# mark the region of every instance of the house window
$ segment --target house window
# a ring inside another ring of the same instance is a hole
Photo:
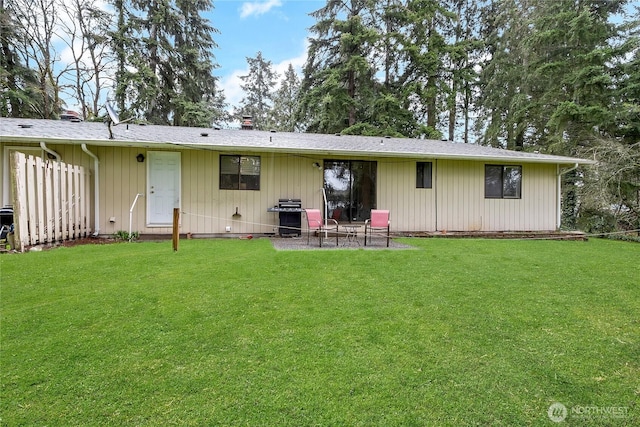
[[[513,165],[485,165],[485,198],[498,198],[521,199],[522,167]]]
[[[260,190],[260,170],[261,166],[260,157],[255,156],[220,155],[220,189],[237,190]]]
[[[424,188],[428,189],[432,188],[432,162],[416,162],[416,188]]]

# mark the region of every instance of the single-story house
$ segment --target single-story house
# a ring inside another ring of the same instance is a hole
[[[391,233],[443,231],[555,231],[560,226],[561,176],[578,165],[593,163],[588,160],[535,153],[518,152],[475,145],[432,140],[256,131],[252,130],[222,130],[120,123],[112,128],[113,140],[105,123],[2,118],[0,122],[2,205],[11,204],[10,154],[15,151],[81,166],[90,171],[91,227],[95,234],[108,235],[131,228],[141,234],[171,234],[173,208],[180,207],[180,232],[196,235],[243,234],[271,234],[278,231],[278,213],[274,211],[281,199],[300,199],[301,207],[321,209],[341,223],[361,222],[369,217],[371,209],[388,209],[391,214]]]

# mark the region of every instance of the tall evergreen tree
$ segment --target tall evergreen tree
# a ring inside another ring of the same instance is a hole
[[[112,46],[116,60],[114,99],[118,109],[123,118],[129,118],[134,117],[126,108],[128,100],[130,82],[127,81],[131,78],[127,73],[128,59],[128,49],[131,44],[129,41],[134,29],[132,25],[128,25],[129,17],[128,12],[129,8],[126,0],[113,0],[113,4],[116,16],[116,25],[110,34],[112,41]]]
[[[172,103],[174,112],[173,119],[173,125],[202,126],[210,126],[214,115],[213,111],[222,94],[217,88],[217,79],[212,73],[218,66],[211,51],[218,46],[213,39],[213,34],[219,32],[201,16],[201,12],[213,9],[211,1],[207,0],[176,0],[177,9],[180,17],[175,33],[175,47],[177,55],[171,65],[174,69],[178,90]],[[191,111],[197,111],[198,115],[186,114]]]
[[[440,2],[431,0],[409,0],[405,9],[404,20],[404,38],[402,42],[407,65],[405,70],[404,87],[406,95],[414,100],[415,111],[418,115],[418,119],[426,124],[431,137],[440,134],[437,130],[440,112],[446,108],[446,96],[441,96],[448,92],[447,79],[443,72],[445,68],[444,63],[448,50],[448,43],[443,33],[443,28],[451,26],[455,15],[446,9]]]
[[[363,117],[362,121],[366,122],[343,131],[349,133],[413,137],[422,136],[429,133],[425,126],[421,126],[418,122],[414,107],[414,100],[405,90],[407,59],[405,54],[406,30],[406,0],[387,0],[382,2],[377,2],[373,17],[374,21],[373,26],[377,30],[378,37],[375,47],[374,53],[370,55],[371,65],[374,70],[373,77],[372,107],[369,109],[370,115]]]
[[[209,126],[214,116],[222,94],[217,92],[216,79],[212,72],[216,67],[212,51],[216,46],[212,35],[217,32],[200,13],[212,9],[212,2],[208,0],[189,1],[185,0],[154,0],[150,2],[138,0],[115,0],[116,11],[119,25],[115,32],[114,47],[118,60],[117,96],[119,105],[124,105],[128,100],[128,108],[152,123],[195,126]]]
[[[386,0],[377,3],[377,7],[375,11],[375,19],[379,22],[378,26],[380,35],[376,50],[380,52],[379,60],[380,64],[375,67],[383,70],[383,85],[386,90],[391,91],[395,81],[397,82],[401,74],[402,61],[401,54],[401,48],[399,36],[402,29],[400,16],[402,15],[404,8],[404,0]]]
[[[525,135],[530,129],[527,121],[528,83],[528,68],[529,54],[523,42],[531,34],[530,11],[526,1],[510,0],[502,0],[486,4],[481,13],[483,22],[482,37],[485,41],[485,62],[481,64],[481,69],[477,95],[478,111],[477,129],[480,134],[479,144],[514,149],[523,147]],[[536,135],[529,132],[534,139]]]
[[[371,65],[374,48],[379,38],[374,26],[375,2],[368,0],[329,0],[324,7],[311,14],[318,20],[310,29],[315,36],[310,41],[310,46],[302,84],[301,115],[308,124],[308,131],[334,133],[355,125],[357,121],[364,122],[369,115],[373,106],[374,82],[375,71]]]
[[[281,131],[285,131],[292,132],[301,129],[301,124],[297,123],[295,113],[298,108],[298,100],[300,84],[300,80],[292,65],[293,64],[289,64],[278,89],[273,96],[273,106],[270,113],[269,124],[269,128]]]
[[[245,93],[240,105],[236,109],[236,116],[248,115],[252,116],[253,124],[254,128],[260,130],[267,130],[269,126],[269,116],[273,103],[273,90],[277,82],[277,75],[273,68],[271,61],[265,59],[259,50],[254,58],[250,57],[246,58],[249,66],[249,70],[248,74],[240,77],[243,82],[241,87]]]
[[[479,124],[484,127],[483,143],[514,148],[543,149],[561,154],[574,154],[578,142],[589,138],[594,129],[602,129],[613,123],[611,106],[616,68],[626,54],[625,49],[615,48],[618,29],[611,21],[611,16],[621,10],[626,0],[608,1],[598,0],[541,2],[503,0],[489,5],[484,9],[488,60],[483,66],[478,100],[481,107]]]
[[[449,141],[456,141],[460,139],[456,137],[460,129],[459,117],[462,116],[462,142],[469,143],[471,138],[470,131],[471,124],[473,87],[477,80],[477,74],[474,68],[476,59],[483,45],[479,35],[480,28],[477,18],[479,8],[477,2],[473,0],[452,0],[447,7],[456,15],[455,20],[450,22],[454,25],[444,34],[450,40],[446,60],[448,71],[448,77],[450,89],[447,96],[448,123],[447,132]]]
[[[447,34],[452,32],[455,14],[449,12],[445,0],[387,0],[380,2],[361,0],[344,1],[330,0],[325,6],[312,14],[318,21],[311,29],[313,33],[303,77],[300,116],[309,121],[309,130],[315,132],[337,132],[363,134],[439,137],[441,115],[447,108],[447,100],[455,97],[463,89],[470,93],[470,80],[465,73],[454,73],[453,67],[460,65],[459,57],[465,58],[467,48],[454,52]],[[457,94],[449,95],[454,75],[459,80],[465,78],[465,84],[454,88]],[[456,112],[455,103],[448,111]],[[467,70],[473,69],[470,64],[465,63]]]

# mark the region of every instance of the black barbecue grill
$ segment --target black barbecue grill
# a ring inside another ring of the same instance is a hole
[[[301,216],[302,210],[303,212],[301,199],[279,199],[278,205],[267,210],[270,212],[277,212],[279,215],[279,235],[283,237],[300,236],[302,223]]]

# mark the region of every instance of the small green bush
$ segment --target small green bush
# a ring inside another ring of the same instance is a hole
[[[113,234],[114,239],[118,240],[127,241],[131,241],[139,239],[139,233],[137,232],[132,232],[130,235],[127,231],[123,230],[119,230]]]
[[[587,209],[583,211],[577,219],[577,225],[580,230],[590,234],[601,234],[610,233],[616,230],[616,221],[615,217],[611,212],[595,209]]]

